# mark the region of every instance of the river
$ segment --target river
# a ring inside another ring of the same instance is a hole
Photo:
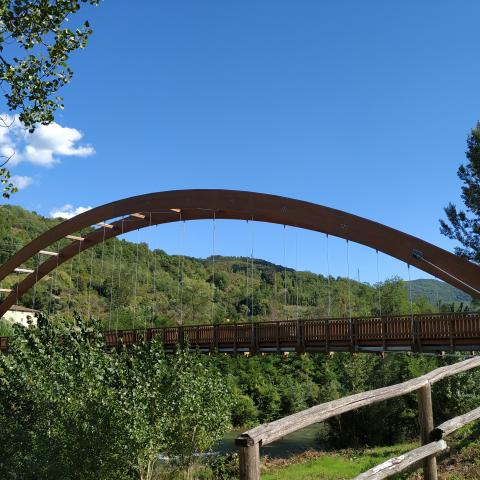
[[[313,425],[292,433],[279,440],[267,445],[261,449],[261,455],[266,455],[272,458],[287,458],[293,454],[297,454],[312,449],[319,450],[322,446],[317,440],[317,435],[321,428],[319,424]],[[237,451],[233,441],[238,435],[247,429],[241,430],[233,430],[227,433],[224,438],[217,443],[212,450],[216,452],[224,453]]]

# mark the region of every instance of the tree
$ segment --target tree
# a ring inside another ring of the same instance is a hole
[[[53,324],[41,315],[37,329],[17,326],[9,342],[9,353],[0,356],[0,477],[7,480],[43,480],[57,478],[68,480],[134,480],[153,480],[160,452],[179,459],[180,466],[189,467],[195,453],[201,453],[222,436],[230,418],[229,390],[211,357],[183,350],[174,355],[165,354],[160,342],[138,345],[132,349],[107,351],[98,323],[87,324],[77,317],[75,324],[64,327]]]
[[[0,0],[0,85],[5,93],[6,105],[11,112],[17,112],[19,121],[32,133],[38,123],[46,125],[53,121],[56,110],[63,107],[63,98],[57,95],[59,90],[71,81],[73,73],[67,63],[72,52],[85,47],[92,30],[88,21],[84,21],[78,28],[67,28],[65,23],[70,21],[72,15],[80,10],[82,4],[98,5],[101,0]],[[13,154],[7,154],[0,163],[0,181],[3,185],[3,197],[7,198],[17,190],[10,180],[10,171],[5,167]],[[3,118],[1,122],[0,128],[10,128],[9,118]]]
[[[467,161],[466,165],[462,164],[459,168],[457,173],[459,178],[463,182],[462,191],[462,199],[465,206],[465,210],[461,210],[451,203],[444,209],[448,221],[440,220],[441,228],[441,233],[450,238],[458,241],[462,245],[455,248],[455,253],[477,263],[480,263],[480,122],[473,128],[467,140],[467,149],[466,153]]]

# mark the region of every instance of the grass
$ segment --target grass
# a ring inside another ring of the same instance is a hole
[[[267,462],[267,472],[262,475],[262,480],[336,480],[349,479],[388,459],[399,455],[414,448],[419,445],[412,443],[406,443],[388,447],[369,448],[362,450],[347,450],[336,453],[319,453],[309,452],[296,458],[290,459],[296,463],[286,466],[284,462]]]

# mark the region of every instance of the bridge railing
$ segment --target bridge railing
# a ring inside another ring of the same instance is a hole
[[[439,368],[423,376],[397,384],[345,397],[319,405],[272,422],[264,424],[243,433],[236,438],[235,443],[239,450],[240,480],[260,480],[260,448],[291,433],[346,412],[413,392],[417,392],[419,411],[419,418],[422,447],[413,450],[402,456],[383,463],[358,476],[355,480],[378,480],[388,478],[423,460],[424,480],[437,480],[436,455],[448,448],[442,437],[449,434],[466,424],[480,418],[480,408],[451,420],[434,429],[431,390],[431,385],[448,377],[480,366],[480,355],[455,364]]]
[[[195,325],[111,331],[104,332],[107,346],[131,345],[140,341],[149,341],[157,337],[168,349],[187,344],[194,348],[211,351],[248,352],[254,354],[259,352],[318,351],[359,351],[363,350],[384,351],[390,348],[413,351],[458,350],[480,350],[480,313],[461,313],[447,313],[408,315],[393,315],[378,317],[330,318],[292,320],[244,323],[233,323],[214,325]],[[5,350],[7,346],[7,339],[0,337],[0,349]]]

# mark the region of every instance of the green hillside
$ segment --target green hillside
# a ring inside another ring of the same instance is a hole
[[[220,257],[201,259],[170,255],[159,249],[151,251],[146,244],[114,239],[94,247],[61,266],[19,301],[27,306],[45,310],[53,315],[79,313],[98,317],[110,328],[135,326],[172,325],[181,321],[186,324],[237,321],[251,321],[309,317],[375,315],[379,313],[411,313],[406,284],[398,279],[391,279],[375,287],[341,277],[329,278],[309,272],[297,272],[263,260],[240,257]],[[0,207],[0,259],[2,263],[23,245],[61,220],[44,217],[15,206],[5,205]],[[436,310],[436,285],[428,280],[412,282],[415,302],[413,306],[414,312],[430,312]],[[11,275],[1,284],[3,288],[11,287],[19,280],[18,275]],[[452,297],[445,293],[439,296],[442,302],[450,302]],[[54,248],[60,248],[68,243],[64,239]],[[441,291],[449,292],[447,285],[441,283]],[[35,268],[35,260],[24,267]]]
[[[414,299],[425,298],[434,305],[441,304],[461,303],[468,304],[472,301],[471,296],[452,286],[444,282],[433,279],[417,279],[410,282],[411,286],[412,298]]]

